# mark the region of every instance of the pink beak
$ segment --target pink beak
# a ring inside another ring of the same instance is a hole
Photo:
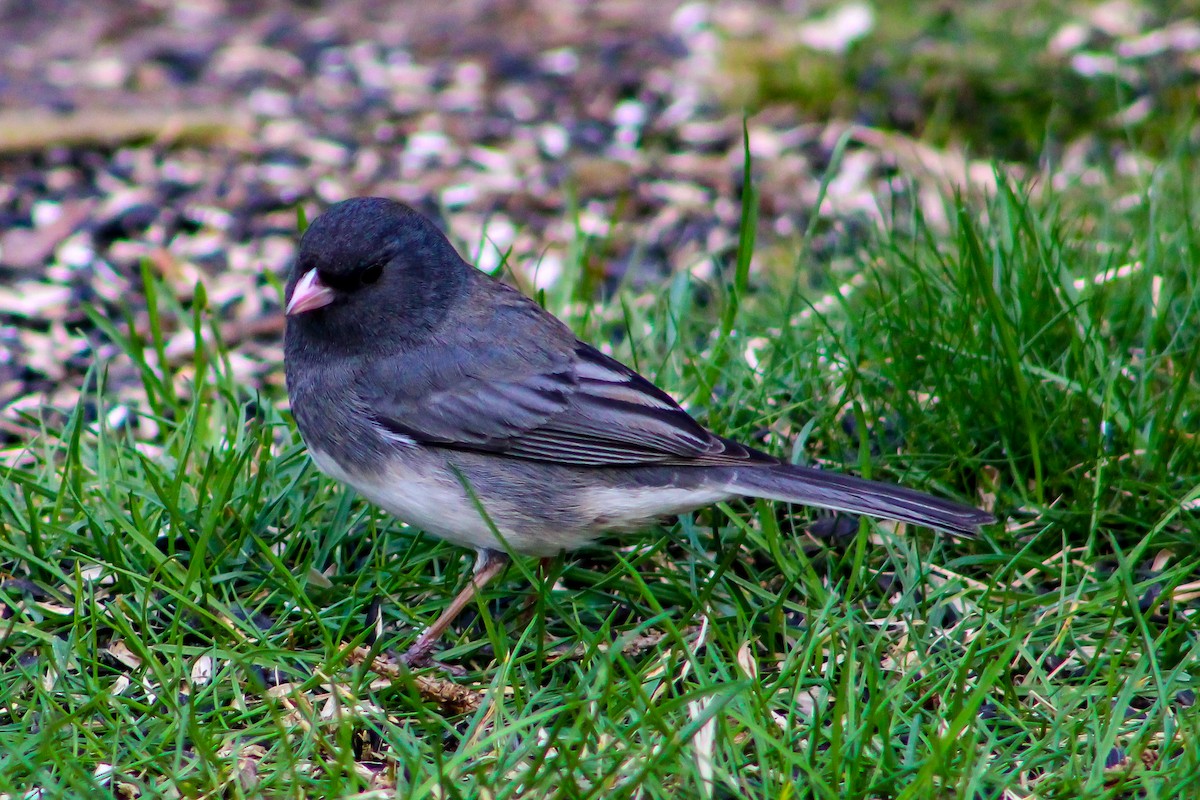
[[[293,315],[302,313],[326,306],[334,300],[334,293],[332,289],[321,283],[316,269],[312,269],[302,275],[295,287],[291,298],[286,307],[285,315]]]

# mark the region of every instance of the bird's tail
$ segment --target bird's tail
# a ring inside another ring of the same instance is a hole
[[[730,471],[729,490],[739,494],[895,520],[965,536],[975,536],[980,526],[996,521],[991,514],[971,506],[938,498],[928,494],[896,485],[877,482],[803,466],[786,464],[774,466],[739,467]]]

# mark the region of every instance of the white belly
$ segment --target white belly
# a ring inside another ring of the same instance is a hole
[[[678,514],[732,497],[727,488],[700,488],[591,486],[576,475],[559,487],[554,519],[544,518],[526,498],[489,496],[480,500],[491,521],[485,520],[459,480],[440,457],[429,453],[404,460],[394,460],[376,476],[346,471],[328,454],[310,447],[309,453],[321,472],[353,488],[369,501],[407,523],[434,536],[460,546],[476,549],[507,549],[527,555],[546,556],[583,547],[605,531],[629,532],[646,529],[656,518]],[[545,475],[547,482],[559,483],[565,477],[551,468]]]
[[[310,447],[310,455],[320,470],[328,476],[353,488],[369,501],[403,521],[430,534],[460,546],[478,549],[501,547],[491,529],[477,510],[460,483],[449,480],[434,469],[407,468],[394,462],[376,478],[346,471],[331,456]],[[510,547],[516,547],[510,540]]]

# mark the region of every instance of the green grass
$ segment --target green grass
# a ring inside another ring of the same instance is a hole
[[[936,145],[954,144],[989,157],[1015,161],[1062,160],[1062,149],[1085,140],[1120,146],[1131,141],[1160,156],[1170,151],[1174,131],[1195,115],[1194,76],[1184,51],[1167,47],[1148,53],[1126,45],[1195,20],[1198,8],[1195,0],[1158,4],[1133,2],[1102,12],[1103,2],[1060,3],[1047,0],[1005,0],[952,4],[934,0],[868,4],[874,23],[842,52],[824,52],[805,45],[797,35],[803,25],[827,20],[852,4],[836,0],[817,0],[786,10],[757,9],[761,24],[746,30],[717,27],[722,39],[721,66],[715,81],[734,110],[784,104],[810,120],[851,119],[873,127],[904,131]],[[1102,59],[1108,66],[1097,68],[1074,64],[1076,56]]]
[[[1196,690],[1200,454],[1197,437],[1200,270],[1193,185],[1168,176],[1197,174],[1182,151],[1135,206],[1046,207],[1007,184],[986,206],[952,205],[952,231],[932,232],[917,214],[899,215],[859,258],[826,265],[798,256],[793,270],[750,271],[747,248],[728,267],[729,286],[700,286],[682,274],[659,295],[625,295],[570,317],[584,337],[605,343],[690,404],[709,425],[778,452],[989,504],[1006,520],[977,541],[953,541],[867,524],[855,535],[824,540],[803,533],[809,512],[761,503],[728,505],[564,559],[529,589],[525,569],[511,569],[457,625],[442,658],[465,666],[478,708],[454,711],[433,700],[431,685],[367,669],[354,647],[404,649],[468,576],[472,557],[393,521],[314,472],[279,397],[255,397],[236,383],[202,297],[183,307],[146,276],[148,315],[139,338],[125,321],[94,321],[123,354],[96,367],[94,389],[71,417],[9,456],[0,491],[0,642],[0,793],[96,797],[102,784],[121,797],[343,797],[395,785],[408,797],[728,797],[775,798],[1176,797],[1200,794],[1200,717],[1185,694]],[[116,429],[101,421],[114,404],[105,375],[133,365],[146,390],[135,424]],[[170,331],[190,327],[202,343],[191,362],[165,367],[163,342]],[[843,301],[817,302],[856,273],[862,282]],[[577,310],[569,288],[546,299],[556,311]],[[388,627],[377,643],[370,622],[378,603]],[[1137,268],[1105,281],[1094,279],[1128,263]]]

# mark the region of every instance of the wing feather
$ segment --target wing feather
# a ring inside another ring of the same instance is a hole
[[[367,364],[356,391],[382,428],[426,444],[495,453],[512,457],[592,467],[664,464],[721,464],[774,461],[770,456],[710,433],[682,409],[675,400],[633,370],[576,339],[568,329],[514,290],[493,294],[485,313],[474,325],[457,325],[395,356]],[[508,330],[507,341],[485,340],[478,331]]]

